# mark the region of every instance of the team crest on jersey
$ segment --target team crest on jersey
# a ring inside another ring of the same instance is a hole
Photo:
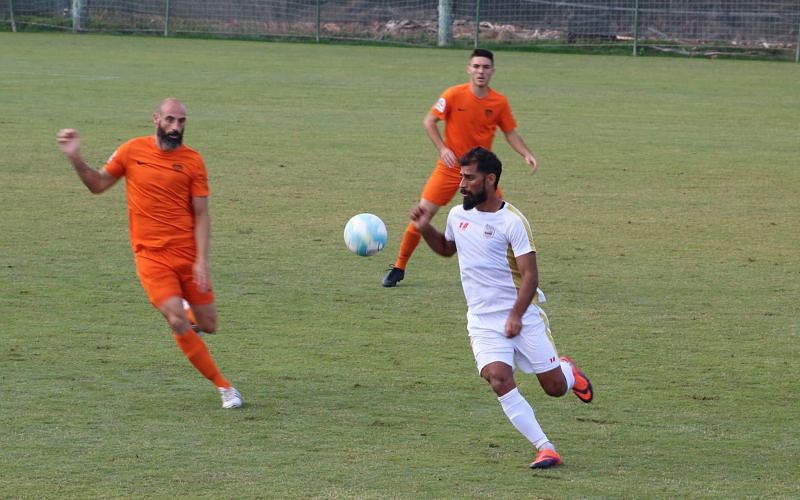
[[[483,234],[486,239],[491,239],[495,233],[495,231],[496,231],[494,227],[488,224],[487,224],[484,228]]]
[[[444,98],[440,97],[437,101],[434,106],[435,109],[441,113],[443,113],[446,107],[446,102]]]
[[[485,109],[485,116],[488,118],[492,116],[493,112],[493,110],[489,109]]]
[[[458,225],[459,230],[462,231],[466,230],[469,225],[469,222],[464,221],[460,221]]]
[[[182,172],[184,167],[183,165],[179,163],[174,163],[176,164],[172,164],[172,169],[177,172]]]

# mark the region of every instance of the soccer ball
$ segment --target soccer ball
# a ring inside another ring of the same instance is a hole
[[[383,221],[375,215],[368,213],[362,213],[354,216],[348,221],[344,229],[344,240],[348,249],[359,256],[371,256],[381,251],[387,243],[388,234],[387,229]]]

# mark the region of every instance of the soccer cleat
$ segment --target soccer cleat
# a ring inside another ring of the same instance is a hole
[[[542,449],[537,454],[534,460],[529,467],[535,469],[543,469],[562,464],[562,460],[559,454],[555,450],[549,449]]]
[[[401,282],[404,278],[405,270],[392,266],[387,273],[383,279],[382,284],[383,287],[395,287],[400,280]]]
[[[561,360],[570,364],[575,380],[572,390],[573,392],[582,402],[587,403],[591,402],[593,398],[593,387],[588,377],[578,368],[576,364],[571,358],[562,355]]]
[[[242,398],[239,392],[233,387],[225,388],[219,386],[218,390],[221,396],[222,402],[222,408],[227,409],[238,408],[242,407],[243,403]]]

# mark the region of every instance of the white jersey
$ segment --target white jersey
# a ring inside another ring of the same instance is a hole
[[[536,251],[531,226],[523,214],[508,202],[504,202],[502,208],[496,212],[483,212],[476,209],[465,210],[462,205],[455,206],[449,211],[444,235],[446,240],[455,242],[458,258],[462,285],[469,311],[471,315],[511,310],[517,298],[518,289],[520,285],[520,276],[515,257]],[[532,303],[544,302],[544,296],[538,288]]]

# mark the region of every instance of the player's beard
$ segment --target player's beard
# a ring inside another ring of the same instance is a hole
[[[477,193],[473,193],[468,191],[462,190],[461,193],[463,196],[463,200],[462,205],[465,210],[470,210],[474,208],[487,200],[487,195],[485,185],[484,189]]]
[[[163,149],[168,150],[172,150],[176,149],[182,145],[183,131],[176,131],[171,133],[167,133],[159,126],[157,129],[157,135],[159,142]]]

